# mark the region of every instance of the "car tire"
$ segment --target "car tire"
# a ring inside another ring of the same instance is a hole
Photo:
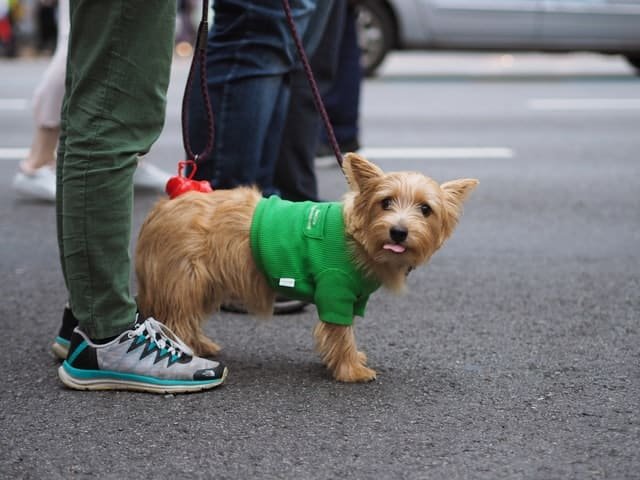
[[[357,24],[358,40],[362,53],[362,65],[365,76],[369,77],[374,75],[376,70],[382,62],[389,51],[394,47],[396,31],[394,18],[392,13],[382,0],[362,0],[357,3]]]
[[[632,54],[626,55],[626,58],[629,63],[635,68],[637,76],[638,75],[640,75],[640,53],[636,53],[638,54]]]

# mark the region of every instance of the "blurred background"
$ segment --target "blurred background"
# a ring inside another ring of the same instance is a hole
[[[636,0],[357,0],[357,24],[359,41],[362,52],[362,64],[367,76],[375,75],[390,53],[399,50],[433,50],[572,52],[593,52],[608,55],[621,55],[635,70],[640,72],[640,3]],[[58,10],[56,0],[0,0],[0,53],[6,57],[48,55],[55,49]],[[200,10],[200,3],[193,0],[178,0],[179,11],[176,40],[178,54],[188,57]]]
[[[358,18],[361,43],[364,53],[364,66],[368,74],[374,74],[389,52],[396,49],[497,50],[560,52],[585,51],[623,55],[633,67],[640,70],[640,3],[636,0],[364,0],[359,3],[360,14]]]

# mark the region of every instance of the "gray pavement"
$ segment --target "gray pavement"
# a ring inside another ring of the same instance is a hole
[[[384,170],[420,170],[440,181],[473,176],[482,182],[469,200],[458,230],[428,266],[411,274],[408,293],[400,298],[383,291],[375,293],[357,329],[358,342],[379,374],[378,381],[362,385],[335,384],[312,350],[311,331],[316,318],[314,309],[264,322],[240,315],[216,314],[206,328],[225,347],[221,355],[231,372],[226,385],[212,392],[182,396],[158,396],[121,392],[85,393],[63,389],[49,350],[66,297],[58,265],[53,206],[17,199],[9,186],[21,149],[27,146],[33,129],[28,109],[1,99],[28,99],[47,62],[41,61],[0,62],[0,208],[1,325],[4,333],[0,358],[6,372],[0,396],[0,478],[176,478],[443,479],[634,479],[640,470],[640,164],[639,160],[640,82],[618,57],[514,55],[513,60],[522,71],[491,71],[495,55],[410,54],[393,56],[377,78],[366,81],[362,114],[364,146]],[[186,63],[175,63],[166,128],[148,159],[170,170],[181,157],[179,104]],[[338,199],[346,187],[340,172],[326,160],[317,166],[321,193],[327,199]],[[158,194],[137,192],[134,219],[135,232]]]

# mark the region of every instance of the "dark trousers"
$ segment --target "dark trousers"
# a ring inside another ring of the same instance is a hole
[[[291,78],[291,98],[281,145],[275,172],[275,186],[281,193],[282,198],[294,201],[318,200],[317,183],[314,166],[314,161],[322,125],[322,119],[315,106],[311,89],[304,71],[298,68]],[[333,83],[338,71],[339,46],[346,19],[347,9],[347,0],[336,0],[327,19],[322,37],[318,46],[312,52],[310,63],[321,94],[327,91]]]
[[[359,140],[359,112],[361,85],[363,74],[361,64],[361,52],[357,37],[356,20],[356,8],[349,5],[339,47],[338,70],[340,74],[336,76],[332,85],[328,92],[323,95],[325,106],[331,119],[337,141],[341,145]],[[322,141],[329,143],[323,129]]]
[[[296,68],[297,54],[285,18],[281,0],[217,0],[214,5],[215,19],[207,43],[207,74],[208,90],[215,119],[215,139],[214,148],[210,155],[200,160],[195,179],[208,179],[214,188],[231,188],[242,185],[258,185],[266,196],[276,192],[273,185],[273,175],[290,94],[290,73]],[[190,142],[195,153],[201,151],[206,143],[207,135],[203,101],[195,88],[189,106]],[[325,4],[314,0],[291,0],[293,17],[300,34],[306,36],[315,28],[316,4]]]

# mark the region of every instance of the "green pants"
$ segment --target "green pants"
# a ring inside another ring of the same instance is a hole
[[[101,339],[119,334],[131,325],[135,318],[136,307],[130,291],[130,260],[129,247],[131,235],[133,194],[132,178],[137,164],[137,155],[148,151],[163,127],[174,37],[176,0],[71,0],[71,20],[65,98],[62,109],[61,134],[57,167],[57,227],[61,264],[72,310],[79,322],[80,328],[92,338]]]

